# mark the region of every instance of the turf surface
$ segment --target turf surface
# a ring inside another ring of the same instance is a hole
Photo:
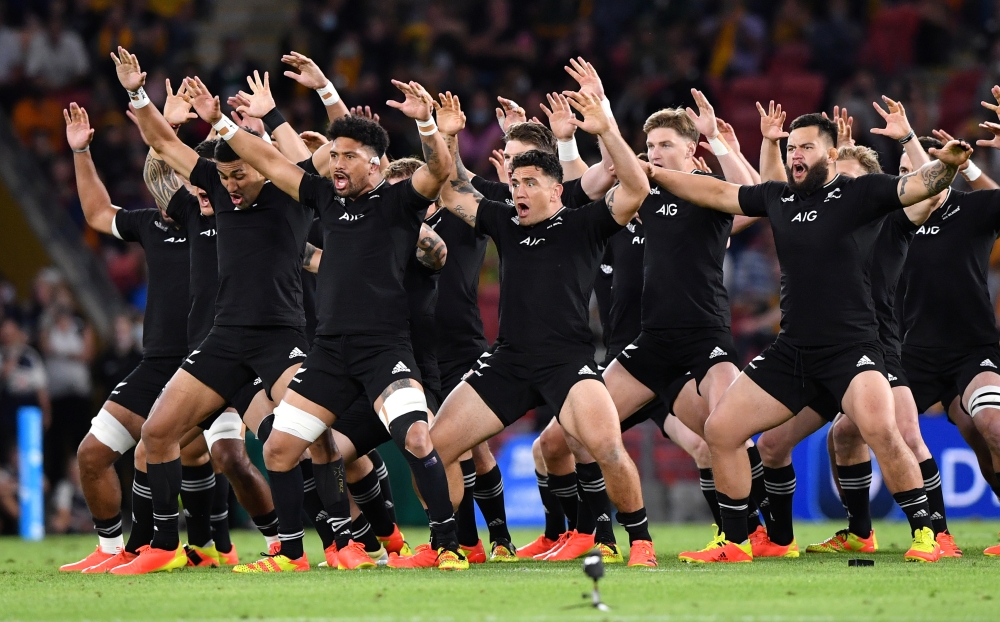
[[[354,573],[315,569],[308,573],[240,576],[223,569],[188,569],[171,573],[126,578],[58,573],[57,565],[82,558],[95,547],[95,537],[52,537],[41,543],[27,543],[11,538],[0,538],[0,619],[120,619],[124,620],[211,619],[462,620],[738,620],[742,621],[825,620],[981,620],[997,618],[1000,559],[982,557],[982,549],[996,543],[1000,522],[955,522],[950,527],[967,556],[930,565],[903,563],[902,554],[908,545],[905,523],[881,523],[876,526],[881,548],[874,568],[847,568],[847,556],[804,555],[796,560],[759,560],[751,564],[688,566],[677,561],[676,552],[703,547],[710,535],[707,526],[657,526],[653,531],[660,561],[659,569],[610,568],[600,587],[604,601],[613,608],[608,614],[579,606],[590,587],[579,562],[484,565],[462,573],[443,573],[435,569],[410,571],[382,568]],[[836,524],[799,524],[796,535],[802,547],[831,535]],[[237,532],[233,535],[243,561],[253,560],[263,541],[255,532]],[[314,565],[323,559],[317,538],[307,539],[307,552]],[[515,542],[529,542],[537,532],[515,532]],[[411,528],[412,542],[426,536],[426,528]]]

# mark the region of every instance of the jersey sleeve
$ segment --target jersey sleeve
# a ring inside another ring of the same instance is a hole
[[[426,210],[434,200],[421,195],[413,186],[412,178],[391,186],[388,192],[392,192],[396,194],[399,206],[411,211],[417,211]]]
[[[498,242],[498,235],[502,221],[506,215],[505,212],[513,211],[504,204],[487,199],[483,199],[478,206],[475,229],[477,234],[484,234],[493,238],[495,242]]]
[[[965,198],[967,200],[973,197],[976,217],[981,220],[984,224],[988,223],[988,225],[995,235],[1000,233],[1000,190],[990,189],[979,190],[968,193]]]
[[[477,175],[471,179],[471,185],[487,199],[498,202],[503,203],[512,198],[509,186],[501,182],[489,180]]]
[[[909,218],[904,210],[898,210],[889,214],[887,217],[886,225],[892,226],[901,234],[906,235],[914,232],[919,229],[919,225],[914,224]]]
[[[156,210],[130,210],[118,209],[112,222],[111,230],[114,236],[124,241],[141,242],[141,234],[149,220],[149,213]]]
[[[188,191],[186,187],[181,186],[172,196],[167,206],[166,211],[168,217],[182,226],[186,226],[189,220],[193,215],[191,207],[198,210],[195,197]]]
[[[563,204],[567,207],[575,209],[593,201],[583,189],[581,179],[577,179],[568,181],[563,184]]]
[[[740,187],[738,193],[738,199],[741,211],[745,215],[753,217],[768,217],[767,207],[771,202],[778,199],[787,185],[780,182],[765,182],[761,184]]]
[[[860,184],[863,190],[861,204],[864,211],[869,219],[876,219],[896,210],[903,209],[903,205],[897,192],[899,177],[883,174],[868,174],[854,179],[854,183]]]
[[[619,224],[613,217],[604,198],[590,202],[579,208],[584,214],[586,225],[589,232],[595,240],[604,241],[625,228],[624,226]]]
[[[311,157],[297,164],[306,174],[314,175],[318,175],[319,173],[313,162],[312,157]]]
[[[332,182],[323,177],[313,174],[305,173],[300,181],[299,194],[299,201],[304,206],[320,211],[334,200],[335,194],[333,187]]]
[[[191,183],[207,192],[212,196],[210,189],[215,185],[221,183],[216,166],[211,160],[199,157],[198,161],[192,171],[190,178]]]

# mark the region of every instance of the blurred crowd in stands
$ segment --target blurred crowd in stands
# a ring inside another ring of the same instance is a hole
[[[870,104],[884,94],[902,100],[919,135],[941,128],[966,139],[977,138],[977,122],[990,116],[978,103],[1000,79],[1000,2],[992,0],[558,0],[299,0],[297,22],[273,25],[274,31],[224,39],[217,64],[205,65],[198,37],[212,37],[219,0],[6,0],[0,4],[0,103],[19,137],[51,180],[53,197],[77,222],[90,248],[104,257],[113,281],[136,312],[118,319],[114,341],[100,349],[56,272],[39,274],[32,300],[18,306],[3,289],[1,435],[9,440],[10,409],[25,401],[41,404],[50,422],[46,470],[50,480],[70,482],[52,495],[66,511],[59,524],[74,526],[73,464],[65,458],[86,429],[96,403],[137,360],[145,277],[142,250],[87,229],[77,199],[61,111],[70,100],[85,105],[98,132],[91,152],[116,204],[126,208],[154,206],[140,176],[146,150],[137,131],[125,116],[126,97],[114,78],[109,52],[122,44],[140,57],[152,101],[162,104],[166,77],[176,86],[184,75],[200,75],[222,101],[246,85],[245,78],[253,69],[270,70],[272,89],[286,118],[299,130],[323,130],[325,116],[318,98],[282,76],[279,58],[258,59],[253,42],[271,36],[283,51],[294,49],[313,57],[328,74],[349,106],[370,104],[390,132],[393,158],[420,153],[412,123],[383,106],[386,99],[397,97],[389,78],[417,79],[432,92],[447,89],[460,94],[469,123],[459,142],[467,167],[492,178],[489,154],[503,142],[494,111],[497,94],[512,98],[538,117],[545,93],[573,86],[562,68],[570,56],[583,56],[597,67],[624,135],[638,152],[644,150],[643,120],[662,106],[692,106],[691,87],[704,90],[722,118],[733,124],[749,161],[757,162],[760,137],[755,101],[778,100],[790,116],[845,105],[855,120],[854,137],[880,153],[885,170],[895,170],[900,149],[894,142],[869,133],[880,120]],[[777,329],[779,274],[769,227],[758,225],[734,238],[726,264],[734,333],[745,362],[771,341]],[[0,458],[0,518],[8,511],[5,490],[11,462]],[[1000,180],[1000,161],[994,153],[975,156],[980,167]],[[181,128],[181,136],[193,145],[209,128],[197,120]],[[592,162],[599,158],[594,142],[581,137],[581,153]],[[495,286],[495,261],[486,263],[483,287]]]

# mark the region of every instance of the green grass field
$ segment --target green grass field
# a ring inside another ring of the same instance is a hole
[[[402,571],[383,568],[352,573],[313,568],[309,573],[277,575],[236,575],[224,569],[193,569],[129,578],[59,574],[57,565],[84,557],[96,545],[93,537],[53,537],[41,543],[27,543],[11,538],[0,539],[0,619],[86,620],[247,619],[276,618],[306,620],[671,620],[738,621],[827,620],[982,620],[998,618],[1000,560],[982,557],[982,549],[997,542],[998,522],[955,522],[950,527],[967,556],[930,565],[905,564],[901,557],[908,544],[905,522],[876,525],[881,547],[874,568],[848,568],[847,557],[811,555],[795,560],[759,560],[753,563],[700,567],[678,563],[676,552],[703,546],[710,536],[707,526],[657,526],[653,531],[660,562],[659,569],[610,568],[601,584],[602,599],[613,608],[608,614],[580,606],[590,586],[578,562],[482,565],[460,574],[433,570]],[[830,535],[835,524],[800,524],[796,535],[801,546]],[[262,548],[262,539],[254,532],[235,532],[234,538],[244,562]],[[307,552],[314,565],[323,559],[317,538],[307,539]],[[418,542],[426,535],[426,528],[412,528],[410,540]],[[527,542],[537,533],[515,532],[515,542]]]

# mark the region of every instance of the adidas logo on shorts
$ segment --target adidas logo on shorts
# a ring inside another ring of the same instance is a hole
[[[867,355],[863,355],[861,359],[857,363],[856,367],[867,366],[869,365],[874,366],[875,364]]]
[[[996,369],[998,367],[989,359],[985,359],[981,362],[980,367],[988,367]]]
[[[898,380],[898,378],[890,373],[887,373],[887,375],[888,381],[892,382]]]
[[[596,374],[589,366],[585,365],[584,367],[579,370],[578,375],[596,375]]]
[[[401,361],[394,366],[394,367],[390,373],[395,374],[412,371]]]
[[[290,353],[288,358],[290,359],[298,357],[306,357],[306,354],[303,352],[297,347],[295,347]]]
[[[725,351],[718,347],[715,347],[709,356],[709,359],[713,359],[719,356],[723,356],[727,354]]]

